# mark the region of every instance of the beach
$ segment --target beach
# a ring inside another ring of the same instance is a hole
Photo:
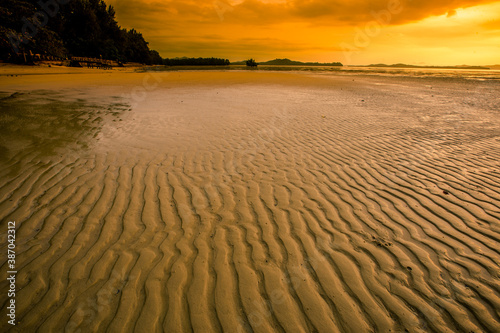
[[[365,73],[245,71],[149,71],[6,67],[0,67],[0,198],[2,275],[7,273],[7,221],[16,221],[16,327],[0,321],[1,332],[477,332],[500,332],[500,81],[449,77],[416,77],[408,75],[369,75]],[[2,313],[6,313],[8,280],[0,280]]]

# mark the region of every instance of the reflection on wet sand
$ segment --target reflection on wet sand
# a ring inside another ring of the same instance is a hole
[[[129,106],[118,101],[98,104],[81,98],[69,98],[63,94],[48,90],[37,90],[37,91],[6,93],[0,94],[0,123],[2,127],[0,134],[0,151],[1,157],[4,162],[11,159],[16,155],[31,150],[37,151],[41,155],[51,155],[64,152],[69,148],[76,150],[84,150],[89,148],[89,138],[96,138],[102,128],[105,119],[112,121],[120,120],[120,114],[130,110]]]

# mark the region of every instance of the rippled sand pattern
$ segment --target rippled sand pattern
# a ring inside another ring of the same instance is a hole
[[[107,98],[91,98],[93,90],[86,87],[4,93],[0,101],[1,125],[0,213],[2,224],[2,253],[6,253],[6,220],[17,220],[18,325],[10,331],[31,332],[404,332],[500,332],[500,120],[499,83],[451,79],[430,79],[261,73],[163,73],[161,83],[144,96],[129,97],[132,86],[110,88]],[[6,310],[6,280],[0,281],[2,311]],[[0,331],[11,329],[4,318],[0,324]],[[145,74],[136,74],[138,86]],[[8,270],[2,256],[2,272]]]

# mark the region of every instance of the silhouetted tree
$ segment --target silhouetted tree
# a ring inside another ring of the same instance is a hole
[[[163,60],[159,53],[157,51],[153,50],[150,51],[151,64],[157,65],[161,65],[163,64]]]
[[[246,60],[246,65],[250,67],[257,67],[258,65],[254,59],[248,59],[250,60]]]
[[[157,52],[152,52],[141,34],[133,29],[128,31],[120,27],[115,19],[115,9],[111,6],[107,6],[103,0],[73,0],[49,9],[49,14],[42,6],[47,0],[0,0],[0,59],[11,60],[18,53],[31,51],[35,53],[54,55],[61,57],[68,56],[79,56],[100,57],[117,60],[124,62],[131,61],[150,64],[162,62]],[[22,35],[23,30],[30,32],[36,32],[29,35]]]
[[[163,64],[169,66],[226,66],[230,64],[229,59],[213,58],[190,58],[185,57],[181,58],[176,58],[170,59],[168,58],[164,59]]]

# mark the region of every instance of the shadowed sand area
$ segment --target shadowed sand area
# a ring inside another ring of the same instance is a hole
[[[499,82],[430,77],[425,78],[259,72],[195,72],[127,73],[82,71],[83,74],[0,76],[0,179],[1,253],[6,253],[6,222],[17,220],[17,319],[21,322],[12,330],[5,320],[7,280],[0,280],[2,315],[0,331],[41,332],[406,332],[500,332],[500,121]],[[2,272],[9,270],[2,254]]]

